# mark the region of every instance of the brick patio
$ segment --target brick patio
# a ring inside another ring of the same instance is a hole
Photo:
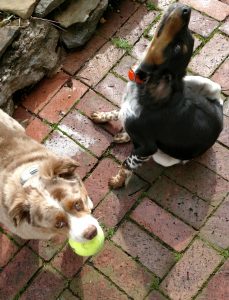
[[[127,188],[116,191],[109,190],[107,183],[109,177],[116,172],[119,164],[131,150],[131,145],[113,145],[111,136],[120,130],[120,124],[113,123],[101,126],[93,124],[89,117],[94,109],[109,110],[120,105],[122,92],[127,80],[126,74],[128,69],[136,60],[149,42],[162,13],[173,0],[158,0],[158,10],[148,10],[143,1],[122,0],[120,12],[110,12],[105,23],[100,25],[96,33],[83,50],[76,51],[67,55],[63,63],[62,70],[51,79],[44,79],[25,97],[15,112],[15,118],[20,121],[27,119],[29,123],[27,129],[28,135],[41,142],[57,153],[71,156],[80,162],[79,172],[95,205],[94,213],[103,225],[107,234],[107,240],[103,251],[91,259],[84,259],[75,255],[64,241],[59,244],[37,241],[24,241],[12,235],[6,228],[0,227],[0,300],[22,299],[27,300],[77,299],[92,300],[120,300],[124,299],[149,300],[229,300],[229,294],[229,139],[229,37],[229,0],[194,0],[180,0],[193,7],[192,17],[190,25],[196,40],[194,55],[188,69],[192,73],[209,77],[221,84],[223,88],[225,128],[215,145],[203,156],[185,166],[177,166],[165,170],[151,161],[136,172]],[[133,48],[129,51],[117,48],[112,42],[113,36],[125,38]]]

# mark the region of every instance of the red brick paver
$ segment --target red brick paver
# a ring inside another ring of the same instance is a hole
[[[229,260],[227,260],[224,264],[218,271],[211,279],[207,285],[196,299],[199,300],[217,300],[222,299],[220,300],[225,300],[229,298],[229,287],[228,282],[229,264]]]
[[[124,249],[128,253],[133,257],[136,258],[144,265],[148,268],[159,277],[163,277],[169,270],[175,261],[174,255],[167,249],[149,235],[142,230],[136,225],[130,222],[125,222],[118,230],[112,239],[116,243]]]
[[[107,148],[110,144],[112,139],[111,135],[106,132],[84,116],[74,109],[73,111],[66,116],[61,122],[59,126],[61,130],[67,134],[74,140],[82,145],[86,148],[93,152],[95,155],[100,156]]]
[[[91,266],[85,265],[81,272],[80,273],[72,282],[70,287],[72,291],[81,297],[81,299],[93,300],[96,299],[100,300],[105,299],[109,299],[109,297],[112,297],[112,300],[126,300],[128,299],[126,295],[121,292],[110,282],[102,275],[97,271],[93,268]]]
[[[30,250],[26,248],[23,248],[11,261],[4,269],[0,274],[0,299],[2,300],[11,299],[16,296],[19,291],[24,288],[30,278],[31,278],[41,265],[38,257]]]
[[[212,39],[207,43],[204,46],[196,56],[192,59],[190,64],[189,65],[190,70],[203,76],[206,77],[210,76],[214,71],[227,56],[228,56],[229,52],[229,46],[228,48],[229,41],[228,37],[226,37],[221,34],[216,33]]]
[[[57,123],[71,108],[82,95],[87,91],[88,87],[76,80],[73,79],[69,81],[68,86],[65,86],[61,88],[61,89],[52,99],[42,110],[39,114],[41,117],[47,120],[52,123]]]
[[[60,72],[61,73],[57,73],[52,79],[47,78],[43,79],[30,94],[26,96],[24,101],[23,102],[23,106],[29,110],[30,111],[36,113],[40,111],[59,90],[69,78],[69,77],[66,73]]]
[[[57,297],[66,285],[66,282],[64,278],[56,271],[50,267],[45,267],[38,275],[34,280],[29,287],[22,296],[21,299],[24,300],[36,299],[43,300],[49,299],[52,300],[56,299]]]
[[[86,259],[75,254],[67,244],[55,257],[52,261],[51,263],[53,267],[54,267],[59,271],[65,276],[70,278],[74,276],[79,270],[83,265]]]
[[[222,201],[226,195],[228,191],[228,181],[227,181],[215,173],[199,164],[195,162],[191,162],[183,166],[177,166],[170,168],[166,169],[166,174],[172,179],[189,190],[210,203],[211,205],[215,205]]]
[[[79,298],[73,295],[71,291],[67,289],[58,297],[58,300],[79,300]]]
[[[103,201],[99,204],[95,211],[95,216],[104,224],[108,227],[113,227],[117,225],[131,208],[134,205],[145,186],[145,183],[136,176],[132,176],[132,177],[126,188],[123,188],[117,191],[113,191],[107,195]]]
[[[0,268],[4,267],[16,252],[18,249],[18,247],[4,234],[0,233]]]
[[[218,25],[219,23],[211,18],[204,15],[192,9],[191,16],[189,27],[192,31],[203,36],[204,37],[208,37],[211,33]]]
[[[208,0],[210,1],[202,0],[204,1],[196,0],[181,0],[180,2],[184,3],[191,6],[196,9],[203,12],[216,19],[220,21],[222,21],[228,16],[229,12],[229,8],[227,5],[220,1],[216,0]]]
[[[219,264],[222,258],[212,249],[207,246],[201,241],[197,239],[193,244],[187,251],[181,259],[175,266],[163,281],[161,285],[161,289],[173,300],[188,300],[192,298],[197,292],[201,286],[204,282]]]
[[[121,79],[116,77],[112,74],[108,74],[96,87],[96,91],[102,94],[116,105],[120,106],[122,101],[122,96],[126,86],[126,82],[125,82]]]
[[[228,139],[229,135],[229,117],[226,117],[225,115],[224,120],[224,128],[219,137],[218,140],[226,146],[229,147],[229,137]]]
[[[211,79],[216,82],[220,84],[222,89],[222,92],[227,95],[229,95],[229,84],[227,78],[228,80],[229,70],[229,59],[226,59],[219,68],[214,74]]]
[[[172,181],[164,177],[162,177],[155,182],[152,186],[148,192],[148,196],[162,206],[181,218],[187,223],[193,226],[194,228],[199,229],[213,209],[209,204],[191,193],[185,189],[179,186]]]
[[[123,56],[124,52],[124,50],[116,48],[111,42],[107,42],[96,54],[85,66],[78,74],[86,84],[93,86],[94,86],[100,81],[119,59]]]
[[[136,63],[136,59],[128,55],[126,57],[125,55],[115,67],[114,67],[113,71],[117,73],[118,75],[123,77],[124,79],[128,80],[128,70]]]
[[[227,197],[227,198],[216,211],[208,220],[203,228],[201,229],[200,234],[202,237],[219,247],[226,249],[229,247],[228,222],[229,224],[229,197]]]
[[[100,254],[96,256],[93,260],[94,265],[103,273],[110,278],[115,283],[119,286],[126,292],[134,299],[143,299],[149,291],[153,276],[141,266],[118,248],[111,243],[106,243],[104,250]]]
[[[196,232],[190,227],[174,217],[170,214],[148,199],[144,199],[139,206],[135,209],[131,215],[131,218],[160,238],[163,241],[177,251],[181,251],[185,249],[192,239]]]

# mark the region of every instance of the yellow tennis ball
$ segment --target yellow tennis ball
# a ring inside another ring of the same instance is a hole
[[[89,256],[93,255],[97,253],[102,249],[104,242],[104,235],[103,231],[99,226],[98,231],[97,235],[93,238],[93,239],[86,242],[80,243],[75,241],[71,239],[69,239],[69,243],[75,253],[81,256]]]

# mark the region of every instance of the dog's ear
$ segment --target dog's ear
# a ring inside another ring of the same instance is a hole
[[[64,158],[58,157],[56,158],[51,160],[47,162],[41,167],[40,174],[43,179],[51,179],[58,176],[67,179],[74,179],[76,176],[75,170],[79,165],[76,161],[70,158]]]
[[[77,162],[70,158],[65,158],[57,161],[56,162],[53,166],[53,172],[54,176],[58,176],[67,179],[75,178],[75,172],[76,168],[80,165]]]
[[[29,204],[24,202],[25,201],[16,201],[15,203],[9,211],[9,215],[12,220],[13,220],[15,226],[17,227],[22,221],[26,221],[30,224],[31,223],[30,214],[30,206]]]

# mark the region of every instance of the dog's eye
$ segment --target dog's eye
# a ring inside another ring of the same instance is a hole
[[[78,202],[77,201],[74,205],[74,207],[77,211],[81,211],[82,209],[81,204]]]
[[[174,52],[175,54],[179,54],[181,50],[181,47],[178,43],[174,48]]]
[[[63,228],[67,226],[67,223],[65,221],[61,220],[59,221],[57,221],[55,225],[55,227],[59,229]]]

